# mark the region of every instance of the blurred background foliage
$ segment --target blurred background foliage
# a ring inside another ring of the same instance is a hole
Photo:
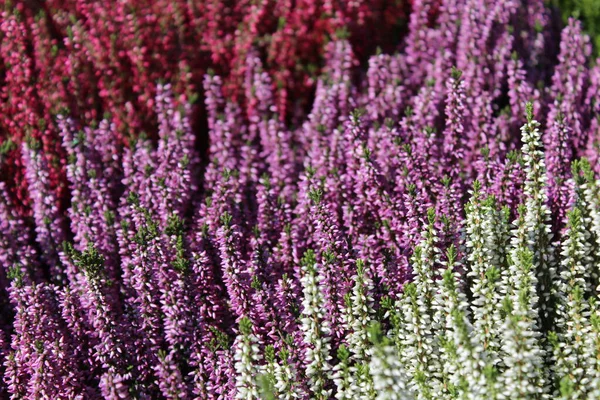
[[[600,0],[549,0],[550,4],[560,10],[561,15],[565,24],[569,17],[573,17],[582,21],[585,31],[590,35],[594,48],[594,55],[596,56],[600,55]]]

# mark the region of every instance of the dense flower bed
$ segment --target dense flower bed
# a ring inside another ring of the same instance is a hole
[[[363,72],[352,42],[340,37],[325,46],[325,63],[308,117],[286,121],[274,74],[253,45],[243,56],[243,97],[233,98],[218,70],[205,74],[202,83],[210,141],[206,155],[198,151],[194,129],[195,110],[185,82],[172,69],[145,99],[147,109],[129,108],[126,98],[101,106],[109,115],[88,115],[76,104],[58,109],[26,126],[54,126],[56,142],[24,129],[22,142],[13,146],[22,162],[31,214],[22,213],[6,182],[0,182],[0,364],[2,368],[1,394],[11,398],[93,398],[304,399],[597,398],[600,375],[596,362],[600,340],[597,300],[600,217],[598,166],[600,65],[590,66],[591,42],[574,19],[561,30],[542,1],[490,0],[414,1],[402,52],[374,54]],[[64,156],[66,187],[58,192],[53,165],[58,147]],[[65,84],[102,88],[101,83],[71,78]],[[55,106],[48,96],[61,93],[37,88],[36,96]],[[31,105],[25,92],[16,91],[22,108]],[[132,137],[127,146],[114,138],[123,132]],[[158,138],[135,129],[148,123]],[[15,25],[20,19],[14,15],[2,23]],[[66,213],[61,208],[60,196],[67,196]]]
[[[271,73],[275,99],[281,119],[304,115],[323,63],[324,44],[334,38],[349,36],[361,62],[379,46],[392,51],[405,31],[405,17],[410,5],[405,1],[359,0],[348,2],[311,0],[291,1],[248,1],[212,0],[208,1],[160,0],[120,1],[110,5],[101,2],[80,0],[54,0],[48,1],[10,0],[3,3],[0,28],[0,135],[4,159],[2,175],[20,202],[27,202],[27,192],[23,179],[18,147],[25,136],[30,135],[41,141],[50,159],[50,178],[64,204],[68,197],[64,179],[66,156],[60,144],[56,116],[66,108],[84,124],[98,122],[107,114],[115,125],[115,139],[126,142],[144,131],[156,137],[155,97],[157,84],[161,80],[172,82],[175,95],[179,102],[203,103],[202,80],[208,69],[215,69],[224,79],[224,91],[230,97],[245,103],[247,58],[256,55],[261,57],[265,70]],[[207,147],[206,117],[201,106],[195,106],[190,117],[200,151]]]

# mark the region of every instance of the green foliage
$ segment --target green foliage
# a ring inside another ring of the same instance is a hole
[[[549,3],[560,11],[563,20],[566,24],[568,18],[572,17],[582,21],[584,31],[591,37],[592,42],[594,45],[594,53],[596,56],[600,55],[600,1],[596,0],[550,0]]]
[[[105,259],[93,245],[92,243],[88,243],[88,245],[84,251],[77,251],[69,242],[64,244],[65,251],[71,258],[76,266],[80,269],[87,275],[89,279],[94,281],[103,277]]]
[[[22,287],[23,285],[23,280],[25,276],[25,274],[22,270],[21,266],[17,264],[16,264],[9,268],[7,272],[7,278],[11,281],[13,281],[16,287]]]

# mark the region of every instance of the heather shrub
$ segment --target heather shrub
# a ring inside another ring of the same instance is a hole
[[[597,277],[592,267],[597,255],[598,91],[600,68],[589,65],[590,42],[574,19],[558,33],[542,1],[415,1],[402,51],[374,55],[362,75],[351,40],[329,41],[309,115],[287,124],[278,103],[272,75],[256,52],[245,58],[245,102],[227,96],[227,79],[216,73],[201,77],[210,142],[205,154],[195,144],[193,99],[178,94],[176,79],[157,83],[147,121],[140,110],[130,111],[153,128],[155,136],[127,127],[132,139],[127,146],[115,139],[120,128],[116,112],[129,112],[125,104],[93,123],[69,106],[39,124],[55,124],[57,141],[50,147],[33,132],[23,131],[24,141],[11,145],[22,163],[30,212],[21,212],[4,179],[0,183],[0,394],[10,398],[250,399],[255,398],[482,398],[481,393],[502,398],[591,397],[596,383],[592,363],[585,362],[594,351],[594,298]],[[59,192],[52,174],[56,146],[64,153],[64,188]]]
[[[541,147],[539,125],[530,115],[523,129],[525,169],[525,196],[515,221],[510,222],[508,208],[499,204],[494,196],[482,196],[480,181],[475,181],[466,210],[466,221],[458,248],[453,244],[441,247],[435,212],[429,208],[418,245],[414,250],[411,261],[414,278],[397,298],[382,297],[379,311],[371,295],[374,286],[365,273],[363,261],[358,260],[352,290],[346,297],[345,321],[349,333],[337,352],[338,365],[323,368],[333,356],[324,332],[320,332],[323,340],[320,370],[322,382],[329,379],[337,399],[447,399],[455,398],[530,399],[544,398],[585,399],[600,397],[597,360],[600,335],[598,328],[598,277],[595,259],[598,245],[597,219],[599,208],[598,183],[586,159],[573,163],[575,198],[562,239],[552,241],[551,214],[546,206],[547,196],[545,161]],[[270,366],[261,370],[266,378],[263,390],[275,399],[284,395],[275,389],[284,386]],[[315,260],[310,251],[305,257],[307,276],[314,276]],[[312,393],[315,398],[327,398],[333,394],[320,388]],[[309,364],[305,373],[310,377],[317,372]],[[314,297],[319,297],[318,283],[313,282]]]
[[[508,214],[493,197],[482,197],[480,183],[475,181],[467,209],[462,258],[459,250],[452,245],[444,251],[438,244],[434,212],[430,212],[421,240],[413,255],[415,279],[404,287],[404,292],[397,302],[385,301],[385,308],[390,316],[391,328],[384,339],[376,326],[371,332],[380,351],[374,353],[372,365],[395,365],[398,370],[394,380],[376,368],[373,378],[384,391],[378,398],[479,398],[510,399],[556,398],[598,398],[598,351],[597,268],[594,249],[598,247],[595,217],[598,213],[598,183],[587,161],[576,161],[573,166],[575,193],[573,208],[569,211],[566,229],[560,241],[550,241],[551,215],[546,207],[545,162],[539,147],[538,122],[529,119],[523,130],[526,165],[525,200],[519,208],[517,219],[509,225]]]
[[[8,0],[2,2],[0,21],[0,127],[5,151],[2,174],[12,195],[20,202],[29,204],[20,152],[7,145],[12,142],[18,145],[29,134],[41,142],[49,159],[50,178],[61,202],[61,210],[68,201],[65,176],[66,155],[61,147],[56,118],[66,107],[83,124],[98,123],[108,114],[115,127],[112,139],[127,143],[144,131],[156,139],[156,119],[154,99],[159,81],[171,82],[178,101],[194,103],[191,118],[198,148],[205,150],[207,143],[206,117],[203,107],[202,78],[213,69],[224,79],[224,91],[230,97],[251,109],[254,105],[247,79],[255,57],[260,57],[265,70],[271,74],[274,99],[282,119],[304,115],[323,63],[325,44],[335,38],[349,37],[362,63],[379,46],[391,51],[403,35],[408,4],[403,1],[367,1],[337,2],[306,0],[297,2],[268,0],[264,1],[125,1],[108,6],[100,2],[61,0],[42,1]]]

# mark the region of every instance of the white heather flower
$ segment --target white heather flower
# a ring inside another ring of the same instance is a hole
[[[584,159],[573,162],[573,174],[576,181],[576,191],[585,209],[584,215],[589,216],[589,229],[591,236],[588,240],[592,248],[594,257],[598,260],[600,259],[600,181],[596,180],[591,166],[587,160]],[[598,266],[590,270],[593,279],[596,283],[600,277],[600,271]],[[600,287],[594,288],[597,295],[600,291]]]
[[[404,327],[399,333],[401,344],[401,351],[400,358],[410,378],[409,384],[411,389],[417,394],[417,398],[429,399],[440,390],[441,383],[439,379],[439,358],[437,354],[437,347],[434,342],[431,317],[427,314],[423,315],[420,310],[423,303],[419,301],[416,284],[410,283],[405,286],[403,295],[400,304],[401,311],[403,315]]]
[[[339,349],[338,354],[340,362],[335,369],[334,381],[337,387],[336,398],[341,399],[369,399],[373,398],[372,389],[372,383],[370,375],[367,371],[371,350],[368,334],[368,330],[375,312],[373,308],[374,300],[371,295],[374,286],[370,277],[366,274],[364,261],[359,259],[356,263],[358,272],[353,276],[354,284],[352,291],[345,297],[346,303],[345,311],[343,315],[343,322],[348,333],[346,337],[348,348],[344,347]]]
[[[274,369],[274,386],[279,399],[285,400],[300,399],[305,398],[306,395],[300,386],[296,372],[293,366],[288,363],[289,353],[285,350],[281,350],[279,357],[281,361],[275,364]]]
[[[586,229],[587,223],[579,201],[572,210],[568,212],[568,223],[561,251],[562,260],[558,284],[555,330],[549,338],[554,350],[553,366],[554,377],[557,382],[568,378],[568,395],[574,398],[587,398],[588,388],[588,378],[586,374],[586,365],[593,354],[589,354],[586,339],[591,335],[591,326],[589,318],[589,306],[584,297],[586,292],[591,292],[590,281],[593,264],[589,242],[590,233]],[[554,395],[559,394],[558,389]]]
[[[446,384],[445,397],[452,397],[452,393],[456,393],[462,398],[479,398],[489,392],[486,388],[486,381],[482,371],[486,363],[486,356],[477,336],[473,334],[471,323],[468,319],[468,304],[466,296],[461,290],[459,283],[459,275],[454,270],[459,267],[454,246],[450,246],[447,252],[446,268],[441,279],[437,281],[438,289],[434,302],[436,327],[438,327],[437,335],[439,339],[443,374],[443,380]]]
[[[585,348],[586,352],[585,363],[586,374],[589,380],[589,386],[588,399],[600,399],[600,362],[597,361],[600,359],[600,310],[598,306],[596,298],[592,298],[589,303],[590,313],[590,332],[585,338]]]
[[[410,379],[407,375],[403,364],[398,356],[395,346],[393,346],[389,338],[382,337],[379,325],[373,324],[370,330],[370,338],[374,343],[372,356],[369,365],[369,369],[373,383],[373,388],[376,393],[376,400],[412,400],[416,398],[414,394],[409,388],[408,383]]]
[[[406,285],[400,301],[400,311],[404,324],[398,333],[401,348],[400,359],[405,365],[407,373],[411,378],[410,384],[418,399],[440,398],[444,390],[441,380],[442,374],[442,368],[439,355],[439,346],[436,340],[432,304],[436,288],[433,280],[434,272],[439,266],[439,250],[436,245],[438,240],[434,225],[436,216],[431,208],[428,212],[428,225],[423,234],[423,240],[415,249],[412,259],[412,264],[415,277],[414,282]]]
[[[327,399],[331,394],[331,390],[326,388],[332,377],[330,359],[331,361],[331,347],[328,335],[330,331],[328,323],[324,317],[325,300],[322,292],[320,282],[322,278],[318,275],[316,258],[312,251],[307,251],[303,258],[302,266],[303,274],[301,282],[303,288],[302,315],[300,321],[306,347],[305,354],[305,359],[307,363],[306,372],[309,382],[309,386],[315,399]]]
[[[333,368],[334,373],[332,378],[336,387],[336,393],[335,398],[339,400],[351,400],[357,397],[358,394],[353,389],[353,383],[354,377],[350,365],[350,353],[345,345],[343,343],[339,348],[337,353],[339,361],[337,365]]]
[[[527,122],[521,129],[523,145],[522,150],[525,167],[526,179],[524,188],[525,198],[525,204],[524,227],[527,238],[527,244],[533,253],[533,261],[537,276],[540,292],[541,323],[547,324],[551,317],[553,311],[551,310],[552,298],[555,292],[554,284],[556,277],[556,270],[550,225],[550,211],[547,205],[548,199],[546,169],[539,128],[540,124],[533,119],[533,104],[527,103]]]
[[[597,266],[600,228],[600,191],[589,167],[582,160],[579,172],[575,173],[575,209],[569,213],[569,223],[565,232],[560,253],[552,246],[545,185],[545,171],[536,122],[532,119],[529,105],[528,123],[523,129],[526,174],[525,203],[520,206],[511,232],[508,225],[509,210],[505,207],[498,211],[494,198],[480,199],[477,186],[467,209],[464,249],[469,279],[464,279],[453,248],[448,249],[447,262],[441,262],[434,225],[435,216],[429,211],[427,225],[422,234],[422,240],[414,251],[411,263],[415,279],[404,287],[404,291],[397,301],[383,297],[381,307],[391,326],[383,347],[378,340],[370,353],[369,369],[377,399],[415,398],[420,399],[539,399],[562,398],[600,399],[600,312],[597,305],[599,271]],[[343,383],[355,399],[363,394],[353,391],[358,385],[357,380]],[[560,276],[556,270],[556,256],[560,256]],[[347,313],[349,326],[353,314]]]
[[[482,202],[480,198],[480,184],[476,181],[471,199],[466,208],[467,213],[466,230],[466,246],[468,250],[468,255],[467,259],[469,268],[467,275],[470,279],[473,299],[470,307],[473,315],[474,325],[474,333],[491,359],[492,364],[497,364],[500,345],[500,332],[498,328],[501,326],[500,306],[501,302],[500,279],[503,256],[501,248],[505,241],[505,234],[506,228],[501,212],[496,211],[494,199],[491,197]]]
[[[285,400],[289,400],[305,398],[306,394],[301,389],[295,369],[288,361],[290,354],[288,350],[284,348],[279,353],[278,357],[275,356],[275,351],[272,345],[265,346],[264,357],[266,362],[262,370],[261,374],[263,386],[263,390],[268,391],[276,399]]]
[[[374,312],[373,305],[374,301],[371,294],[373,290],[374,286],[371,279],[366,274],[364,262],[361,260],[357,260],[357,273],[353,278],[355,283],[349,296],[348,303],[344,317],[344,321],[348,332],[347,339],[348,347],[351,353],[352,360],[363,361],[367,359],[370,351],[370,344],[368,338],[368,328],[371,322]]]
[[[244,317],[240,320],[239,325],[240,334],[237,337],[234,344],[234,366],[236,373],[235,385],[236,389],[235,399],[242,400],[252,400],[260,398],[256,379],[258,375],[259,369],[258,365],[261,360],[258,338],[252,332],[252,326],[250,320]]]
[[[545,352],[541,342],[541,334],[537,323],[538,299],[536,292],[537,280],[533,267],[533,252],[527,248],[517,247],[512,251],[510,268],[514,286],[510,294],[505,298],[503,306],[506,318],[502,328],[503,333],[502,342],[503,364],[505,368],[500,378],[502,389],[499,398],[504,399],[547,398],[547,383],[544,367]]]

